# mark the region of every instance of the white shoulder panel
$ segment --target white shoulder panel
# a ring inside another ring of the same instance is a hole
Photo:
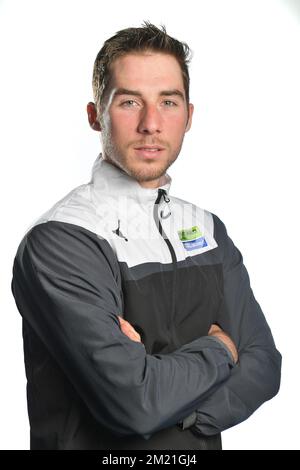
[[[90,199],[90,184],[85,184],[75,188],[71,191],[37,219],[27,228],[26,233],[36,225],[50,221],[57,221],[69,223],[81,226],[95,233],[97,224],[97,217],[96,212]]]

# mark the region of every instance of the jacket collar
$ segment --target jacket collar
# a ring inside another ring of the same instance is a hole
[[[114,197],[123,196],[130,197],[140,203],[154,202],[158,194],[158,189],[161,188],[165,190],[168,195],[170,188],[173,179],[165,172],[166,183],[154,189],[145,188],[140,185],[133,177],[129,176],[126,172],[110,163],[104,159],[101,153],[100,153],[93,164],[91,182],[96,192],[99,197],[104,196]]]

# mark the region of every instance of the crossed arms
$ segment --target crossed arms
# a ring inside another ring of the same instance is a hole
[[[195,433],[214,434],[246,419],[256,408],[276,394],[279,388],[281,356],[275,347],[270,330],[250,288],[249,280],[239,252],[228,237],[224,246],[224,284],[225,296],[218,323],[238,350],[239,362],[235,364],[233,351],[218,338],[213,335],[203,336],[169,354],[148,355],[142,343],[131,339],[123,332],[118,317],[122,310],[120,274],[117,261],[108,243],[82,227],[60,222],[48,222],[34,227],[21,243],[15,260],[12,288],[20,313],[30,324],[56,360],[85,403],[96,420],[118,436],[140,435],[147,439],[155,432],[174,425],[183,420],[196,410],[196,421],[191,428]],[[220,221],[219,229],[225,231]]]

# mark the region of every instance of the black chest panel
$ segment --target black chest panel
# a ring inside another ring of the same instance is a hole
[[[124,300],[124,317],[137,330],[148,354],[163,353],[170,353],[185,344],[207,334],[210,327],[217,319],[218,313],[223,297],[223,283],[222,264],[197,265],[190,257],[183,262],[179,263],[176,272],[176,284],[174,284],[174,267],[156,264],[161,269],[136,279],[124,263],[120,266],[123,280],[122,285]],[[172,301],[175,287],[175,306]]]

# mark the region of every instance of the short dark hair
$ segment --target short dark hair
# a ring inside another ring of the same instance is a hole
[[[93,88],[94,99],[97,109],[102,105],[104,101],[105,93],[108,88],[111,76],[110,65],[119,57],[131,52],[141,52],[150,51],[170,54],[176,58],[181,68],[186,99],[188,107],[189,101],[189,85],[190,81],[189,76],[188,65],[191,59],[191,51],[189,47],[185,42],[181,42],[167,34],[165,26],[161,24],[161,29],[145,20],[141,27],[132,27],[118,31],[115,35],[105,41],[103,46],[98,53],[94,63],[92,84]]]

